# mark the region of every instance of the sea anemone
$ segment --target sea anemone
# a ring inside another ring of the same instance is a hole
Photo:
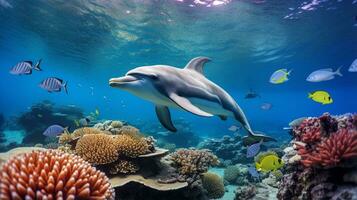
[[[311,152],[307,151],[304,147],[300,147],[299,153],[302,157],[301,162],[306,166],[318,165],[327,166],[335,166],[339,163],[344,159],[348,159],[353,157],[357,157],[357,131],[355,130],[341,129],[335,133],[331,134],[329,138],[326,139],[319,143],[315,149],[315,151]]]
[[[78,156],[73,155],[54,150],[48,150],[46,151],[36,151],[18,156],[12,158],[2,165],[0,173],[0,199],[2,200],[43,199],[69,199],[71,200],[78,199],[82,200],[87,199],[97,199],[110,200],[114,199],[114,192],[105,174],[97,170]]]
[[[78,141],[75,148],[76,153],[80,156],[85,160],[92,164],[104,164],[111,163],[117,160],[119,155],[117,143],[116,142],[113,138],[113,136],[105,134],[87,134],[78,140]]]

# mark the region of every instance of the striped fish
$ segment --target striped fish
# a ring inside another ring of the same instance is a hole
[[[247,153],[246,157],[249,158],[253,157],[258,154],[259,150],[260,152],[260,147],[263,142],[263,140],[262,140],[258,143],[253,144],[247,148]]]
[[[18,63],[13,67],[12,68],[9,72],[10,74],[17,75],[28,75],[32,74],[32,70],[42,71],[42,69],[40,68],[41,58],[34,66],[32,61],[23,61]]]
[[[61,79],[54,77],[49,77],[41,82],[39,86],[44,89],[48,91],[49,92],[59,92],[63,89],[68,95],[67,86],[67,82],[65,82]]]

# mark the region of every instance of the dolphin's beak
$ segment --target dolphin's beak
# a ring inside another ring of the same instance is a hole
[[[125,76],[117,78],[112,78],[109,80],[109,84],[111,87],[115,87],[124,85],[124,84],[128,83],[139,80],[137,78],[133,76],[128,75],[126,76]]]

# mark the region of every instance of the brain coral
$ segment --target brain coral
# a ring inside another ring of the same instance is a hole
[[[207,195],[209,199],[216,199],[221,198],[224,196],[225,190],[223,180],[221,177],[216,174],[208,172],[202,174],[202,179],[201,177],[203,188],[207,191]]]
[[[239,175],[239,168],[237,166],[233,165],[229,166],[227,166],[227,167],[224,171],[224,179],[230,183],[235,183]]]
[[[120,154],[121,155],[133,158],[139,157],[137,156],[145,154],[147,153],[150,153],[149,146],[145,139],[143,138],[131,137],[133,136],[127,135],[118,135],[115,140],[116,141],[116,145]]]
[[[119,155],[118,151],[118,147],[116,142],[113,138],[113,136],[105,134],[87,134],[78,140],[75,150],[77,154],[83,158],[85,160],[93,164],[104,164],[111,163],[117,160]]]
[[[97,170],[78,156],[53,150],[37,151],[19,156],[14,157],[9,160],[1,167],[0,180],[0,198],[1,200],[48,199],[63,199],[72,200],[97,199],[110,200],[114,199],[114,192],[105,174]]]

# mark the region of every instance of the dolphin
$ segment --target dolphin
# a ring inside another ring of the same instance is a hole
[[[128,71],[125,76],[117,78],[111,78],[108,84],[112,87],[127,91],[143,99],[150,101],[155,104],[155,109],[158,119],[165,128],[173,132],[177,131],[171,119],[169,107],[182,109],[196,115],[206,117],[217,116],[224,120],[228,117],[234,117],[247,131],[249,135],[242,138],[246,145],[258,142],[262,140],[265,142],[270,141],[276,141],[275,139],[260,133],[254,133],[251,128],[246,117],[242,110],[232,97],[222,88],[206,78],[203,73],[203,66],[212,59],[205,57],[196,57],[191,60],[183,69],[165,65],[141,66]]]

